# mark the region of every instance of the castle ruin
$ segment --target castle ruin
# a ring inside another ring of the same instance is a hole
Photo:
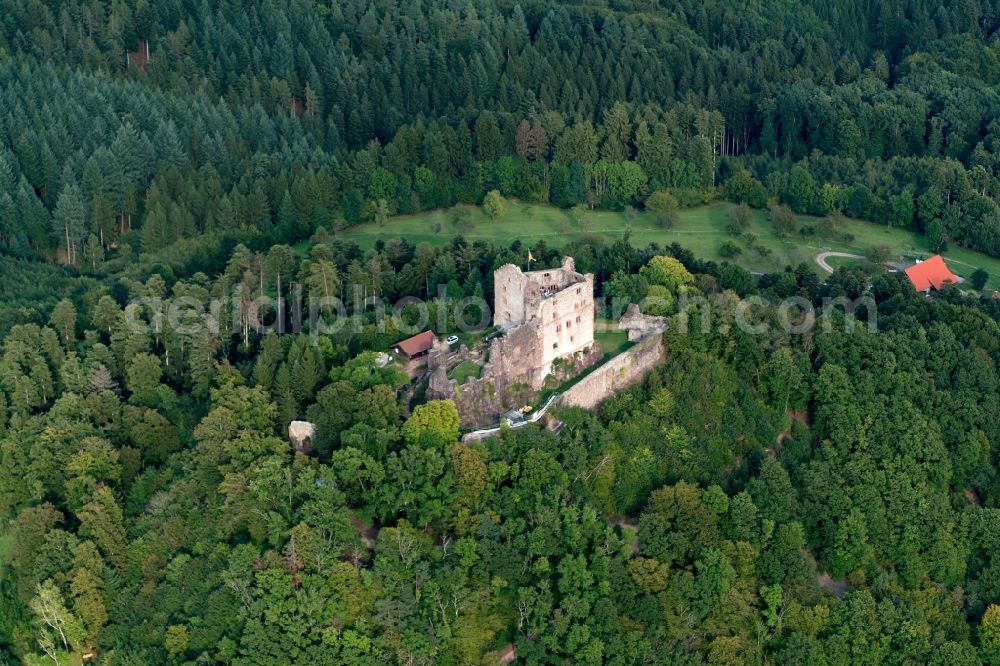
[[[428,363],[431,374],[427,396],[433,399],[450,398],[456,401],[464,425],[494,423],[504,411],[530,402],[547,383],[557,385],[600,361],[603,355],[601,348],[594,340],[594,275],[577,273],[573,258],[565,256],[560,267],[525,272],[510,263],[494,272],[495,309],[493,322],[503,333],[490,344],[487,351],[489,359],[482,367],[480,378],[468,377],[462,385],[447,376],[455,356],[446,345],[438,344],[430,353]]]
[[[520,345],[513,350],[533,388],[540,388],[552,370],[553,362],[586,350],[593,344],[594,322],[593,275],[577,273],[573,257],[565,257],[560,268],[523,272],[516,266],[508,264],[494,272],[495,305],[494,324],[510,335],[523,328],[531,334],[525,337],[526,344]]]

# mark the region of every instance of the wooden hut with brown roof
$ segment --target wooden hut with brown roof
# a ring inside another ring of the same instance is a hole
[[[405,357],[410,360],[420,357],[428,353],[433,347],[436,337],[432,330],[428,330],[401,341],[392,346],[394,352]]]

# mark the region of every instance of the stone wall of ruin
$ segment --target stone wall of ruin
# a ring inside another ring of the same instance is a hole
[[[564,357],[587,348],[593,343],[594,321],[593,276],[588,274],[584,281],[575,285],[571,285],[547,299],[543,300],[539,308],[539,319],[540,375],[542,380],[549,373],[553,360]]]
[[[542,367],[542,349],[537,327],[533,324],[525,324],[511,329],[491,343],[489,354],[489,363],[495,376],[513,380],[520,378],[530,384],[536,383],[535,371]]]
[[[494,325],[504,329],[508,329],[525,322],[528,315],[526,297],[529,279],[518,267],[512,264],[507,264],[496,270],[494,274]]]
[[[561,398],[561,405],[592,409],[617,392],[640,383],[648,372],[664,358],[665,350],[662,335],[658,334],[644,339],[631,348],[599,367],[565,392]]]
[[[430,399],[453,399],[458,409],[463,427],[496,423],[501,414],[508,409],[530,403],[536,394],[535,384],[545,378],[536,378],[540,358],[537,329],[534,325],[521,325],[491,343],[489,351],[489,361],[483,365],[479,378],[469,377],[461,384],[447,376],[449,367],[444,356],[432,353],[429,359],[430,378],[427,395]]]
[[[443,346],[430,352],[428,364],[431,374],[426,395],[432,399],[449,398],[455,400],[464,426],[494,423],[504,411],[532,402],[544,386],[555,386],[600,361],[604,355],[593,339],[594,323],[593,275],[577,273],[572,257],[564,257],[561,268],[545,269],[525,273],[513,264],[504,265],[494,273],[495,310],[494,323],[506,332],[489,345],[489,361],[483,364],[479,379],[470,377],[461,385],[446,376],[455,359]]]
[[[528,374],[533,387],[540,388],[545,378],[551,372],[553,361],[587,350],[592,346],[594,326],[593,275],[577,273],[572,257],[565,257],[561,267],[524,273],[517,266],[510,264],[500,267],[494,275],[495,309],[493,322],[512,337],[525,335],[525,329],[530,330],[533,337],[518,344],[511,344],[507,350],[514,353],[516,362],[522,369],[519,374]]]

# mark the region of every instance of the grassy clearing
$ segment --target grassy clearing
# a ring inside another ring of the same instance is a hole
[[[859,266],[864,263],[864,260],[853,259],[844,257],[832,256],[826,259],[827,264],[832,268],[836,269],[841,267],[852,268]]]
[[[450,373],[449,378],[456,380],[459,385],[463,385],[468,377],[479,378],[481,373],[481,366],[470,360],[465,360],[458,364]]]
[[[631,346],[627,331],[612,329],[595,330],[594,335],[595,340],[600,344],[603,351],[605,360],[617,355],[626,349]]]
[[[459,338],[461,343],[472,349],[478,346],[483,339],[497,331],[497,326],[490,326],[484,329],[468,331],[458,331],[454,333]]]
[[[851,219],[844,220],[839,229],[854,236],[851,242],[841,242],[800,235],[784,238],[777,236],[766,212],[754,211],[749,233],[757,238],[752,249],[744,238],[737,239],[727,232],[729,203],[720,202],[681,211],[676,225],[670,229],[661,229],[643,212],[628,214],[611,211],[589,211],[583,220],[578,220],[568,211],[548,206],[510,202],[506,215],[494,222],[478,208],[465,206],[445,211],[432,211],[394,218],[383,227],[373,223],[349,227],[340,237],[357,241],[364,248],[372,247],[376,241],[402,237],[415,244],[423,242],[441,246],[460,233],[470,240],[487,240],[506,245],[518,238],[529,246],[540,240],[557,247],[575,239],[586,238],[595,243],[611,242],[629,232],[632,244],[639,246],[654,242],[664,246],[677,242],[703,259],[722,260],[719,249],[726,240],[734,240],[743,252],[731,261],[755,272],[775,271],[786,265],[804,262],[814,265],[813,258],[820,251],[839,251],[863,254],[866,248],[877,245],[890,247],[894,261],[930,256],[922,234]],[[976,268],[983,268],[991,275],[987,287],[1000,290],[1000,260],[963,248],[951,248],[943,255],[953,272],[967,279]],[[471,221],[464,229],[457,223],[461,212]],[[800,215],[802,225],[814,224],[816,218]]]
[[[601,345],[603,356],[600,362],[587,368],[579,374],[565,381],[557,387],[551,387],[542,391],[538,399],[539,404],[543,404],[553,393],[564,393],[593,372],[597,370],[615,356],[620,354],[637,343],[628,340],[628,332],[614,328],[605,327],[594,329],[594,339]]]

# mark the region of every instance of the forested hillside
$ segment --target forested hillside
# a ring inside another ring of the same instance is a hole
[[[575,4],[467,2],[403,3],[238,3],[124,2],[111,4],[4,0],[0,22],[4,108],[0,162],[0,244],[10,254],[42,253],[82,267],[102,251],[146,250],[211,229],[253,231],[270,239],[301,240],[314,230],[459,202],[479,202],[486,190],[566,207],[582,202],[608,207],[641,206],[650,192],[668,188],[683,206],[720,195],[762,206],[771,196],[798,211],[824,215],[835,211],[927,233],[932,251],[951,241],[998,255],[996,46],[991,36],[1000,17],[993,3],[947,2],[932,10],[923,3],[766,3],[762,7],[729,2]]]
[[[741,2],[736,0],[511,2],[505,0],[363,1],[0,0],[0,662],[36,664],[498,664],[933,664],[937,666],[1000,664],[1000,301],[955,284],[926,299],[878,258],[822,276],[805,262],[757,274],[662,241],[640,247],[627,232],[635,216],[684,231],[676,209],[716,202],[742,244],[767,250],[748,230],[766,207],[777,234],[843,235],[847,216],[905,229],[930,253],[954,244],[1000,257],[1000,68],[997,39],[1000,5],[989,0]],[[618,305],[648,301],[667,320],[666,359],[643,382],[591,411],[555,407],[558,429],[529,426],[465,445],[453,402],[425,400],[419,370],[377,356],[421,323],[421,300],[437,336],[461,334],[458,303],[493,303],[492,271],[507,263],[557,267],[565,254],[594,276],[601,330],[614,329]],[[503,228],[506,199],[570,210],[580,233],[528,241]],[[343,297],[343,327],[322,334],[271,304]],[[832,299],[862,299],[858,313],[874,325],[848,328],[840,311],[809,327],[807,309]],[[392,216],[427,212],[433,244],[396,236]],[[310,452],[295,452],[287,440],[288,423],[303,418],[317,425]],[[619,211],[626,233],[589,233],[589,210]],[[362,248],[343,230],[364,223],[384,233]],[[496,232],[470,238],[472,205]]]
[[[996,454],[992,445],[1000,436],[1000,312],[994,300],[978,302],[953,291],[924,300],[900,276],[880,276],[873,285],[879,332],[835,326],[793,335],[783,332],[779,308],[757,305],[749,314],[755,335],[730,324],[746,314],[736,294],[807,300],[860,295],[867,275],[841,270],[823,285],[806,265],[756,279],[734,266],[700,261],[680,248],[573,245],[579,268],[596,273],[604,295],[632,302],[656,291],[662,298],[704,297],[715,322],[703,330],[696,312],[675,313],[667,333],[668,360],[639,387],[615,396],[596,412],[562,409],[559,433],[531,427],[472,445],[458,443],[458,417],[450,401],[408,405],[398,390],[408,379],[394,365],[379,370],[373,353],[401,337],[358,309],[356,325],[316,338],[172,324],[155,310],[118,300],[209,302],[214,294],[277,293],[280,275],[314,293],[360,283],[388,298],[426,295],[421,285],[446,284],[445,294],[429,302],[434,313],[466,296],[489,296],[491,269],[524,255],[523,247],[456,241],[439,249],[392,239],[364,256],[354,244],[316,238],[305,261],[280,244],[263,256],[237,245],[220,277],[165,278],[162,263],[143,282],[126,277],[59,302],[43,324],[15,324],[0,355],[0,507],[6,515],[0,630],[6,659],[65,664],[87,652],[104,664],[195,663],[246,664],[487,664],[513,652],[519,663],[698,664],[994,664],[1000,655]],[[283,436],[288,421],[307,417],[320,428],[312,454],[294,453]],[[530,249],[541,265],[558,265],[562,252],[538,242]],[[239,298],[215,314],[223,322],[244,320]]]

